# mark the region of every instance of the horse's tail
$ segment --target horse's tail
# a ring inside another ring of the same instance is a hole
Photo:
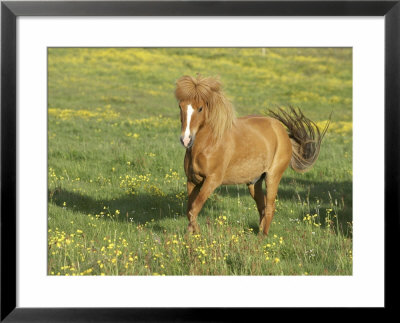
[[[287,129],[292,145],[292,156],[290,166],[297,172],[303,173],[311,169],[318,157],[320,150],[322,140],[329,126],[332,112],[327,123],[322,131],[319,128],[316,123],[304,116],[300,109],[294,109],[293,107],[289,107],[291,111],[287,112],[280,108],[278,112],[269,111],[270,116],[282,122]]]

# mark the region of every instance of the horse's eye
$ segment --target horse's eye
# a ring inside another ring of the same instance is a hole
[[[203,108],[204,107],[200,107],[198,110],[198,112],[201,112]]]

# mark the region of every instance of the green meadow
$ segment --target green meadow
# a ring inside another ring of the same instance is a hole
[[[352,275],[352,50],[348,48],[90,48],[50,48],[48,52],[48,275]],[[256,206],[245,185],[222,186],[209,198],[199,216],[200,234],[187,235],[186,198],[186,183],[183,165],[185,151],[179,141],[180,132],[179,109],[174,96],[175,81],[184,74],[208,76],[219,76],[226,94],[234,104],[238,116],[250,114],[266,114],[268,110],[291,105],[302,109],[305,114],[322,128],[332,111],[332,122],[322,144],[320,156],[313,169],[305,174],[298,174],[288,167],[279,186],[276,212],[267,237],[258,234],[259,217]]]

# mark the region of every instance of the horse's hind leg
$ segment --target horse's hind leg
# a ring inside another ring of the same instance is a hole
[[[277,194],[279,185],[283,172],[271,172],[267,174],[266,180],[266,194],[265,198],[266,204],[266,211],[264,217],[261,218],[260,223],[260,230],[266,235],[268,234],[269,228],[273,218],[275,210],[275,201]]]
[[[255,200],[260,217],[260,224],[265,214],[265,201],[264,194],[262,188],[263,177],[262,177],[254,184],[249,184],[248,187],[250,193],[254,200]]]

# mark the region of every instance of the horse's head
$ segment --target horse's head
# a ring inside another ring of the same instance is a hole
[[[181,133],[180,140],[182,144],[185,148],[190,148],[194,143],[195,137],[198,130],[202,127],[205,122],[206,118],[206,104],[203,102],[196,103],[192,101],[180,101],[179,103],[181,122]]]
[[[185,148],[190,148],[193,144],[197,133],[206,122],[209,127],[210,139],[215,140],[221,139],[224,132],[232,127],[235,119],[234,109],[229,101],[224,95],[221,89],[221,84],[217,78],[209,77],[203,77],[199,75],[195,78],[188,75],[180,77],[176,82],[175,96],[178,101],[181,112],[181,122],[182,126],[181,133],[181,142]]]

